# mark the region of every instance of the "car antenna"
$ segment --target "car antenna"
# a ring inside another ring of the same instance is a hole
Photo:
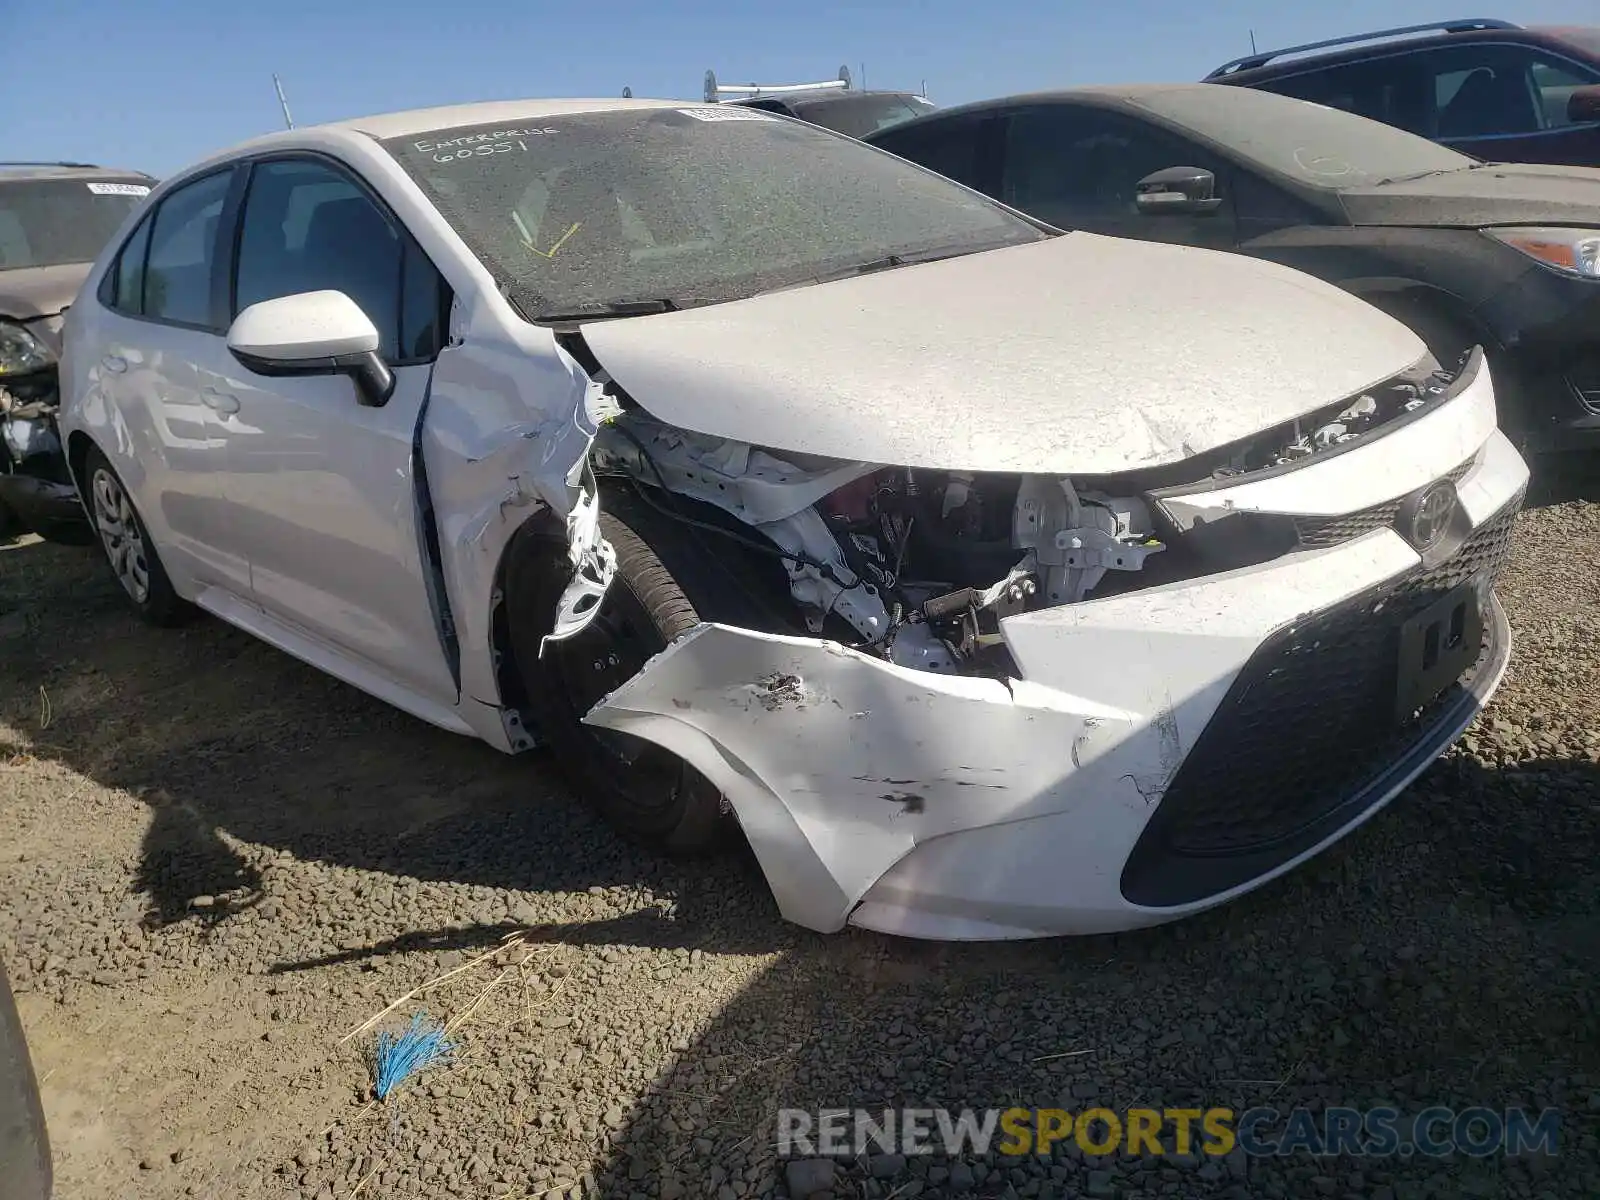
[[[1257,54],[1257,47],[1253,29],[1249,30],[1249,36],[1252,56],[1253,55]]]
[[[290,112],[282,85],[278,75],[274,72],[273,79],[276,92],[282,111],[286,128],[292,131],[295,127]]]

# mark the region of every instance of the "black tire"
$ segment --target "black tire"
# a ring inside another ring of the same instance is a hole
[[[723,567],[709,561],[688,528],[656,513],[630,493],[606,493],[600,530],[617,555],[616,571],[599,614],[581,634],[552,646],[541,661],[538,643],[550,624],[568,574],[564,547],[548,541],[519,549],[508,570],[507,599],[513,655],[526,691],[528,708],[562,772],[611,824],[631,838],[668,854],[695,855],[721,847],[732,827],[718,788],[675,756],[651,743],[583,725],[580,719],[600,698],[636,673],[648,659],[704,619],[734,619],[739,604]],[[659,555],[645,535],[664,550]]]
[[[175,592],[143,521],[119,476],[99,448],[91,445],[86,455],[82,473],[88,508],[95,525],[95,537],[114,576],[137,615],[150,624],[163,627],[177,626],[192,618],[195,610]],[[136,536],[113,534],[107,519],[112,499],[110,488],[119,499],[116,524]],[[130,574],[125,564],[131,555],[141,570]],[[142,570],[144,587],[135,586]]]

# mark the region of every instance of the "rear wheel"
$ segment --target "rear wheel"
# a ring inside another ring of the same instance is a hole
[[[569,576],[564,547],[549,542],[539,549],[520,553],[512,565],[506,586],[513,654],[528,695],[528,705],[562,770],[611,823],[628,836],[671,854],[700,854],[721,844],[730,827],[722,796],[712,783],[669,751],[641,739],[584,725],[580,718],[601,699],[640,671],[652,657],[701,621],[722,615],[702,612],[691,595],[705,604],[719,585],[726,605],[727,579],[720,579],[682,527],[654,514],[633,497],[608,495],[600,520],[601,533],[616,552],[616,570],[599,612],[579,635],[551,644],[541,660],[538,647]],[[642,534],[648,529],[657,543],[674,549],[671,569]]]
[[[192,616],[192,608],[176,594],[145,526],[119,476],[98,447],[88,449],[82,474],[87,482],[90,512],[97,536],[114,576],[138,614],[149,623],[161,626],[177,625]]]

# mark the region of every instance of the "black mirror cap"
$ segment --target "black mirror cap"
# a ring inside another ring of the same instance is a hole
[[[322,358],[289,361],[264,358],[230,347],[230,351],[242,366],[254,373],[268,377],[314,376],[344,374],[351,377],[356,386],[359,404],[368,407],[383,407],[393,394],[395,383],[393,371],[377,352],[359,353]]]
[[[1600,123],[1600,84],[1590,84],[1577,87],[1569,96],[1567,107],[1567,117],[1572,124],[1587,124]]]
[[[1222,201],[1215,196],[1216,181],[1214,173],[1203,168],[1188,166],[1175,166],[1155,171],[1136,184],[1135,203],[1141,213],[1152,215],[1163,214],[1209,214],[1220,208]]]

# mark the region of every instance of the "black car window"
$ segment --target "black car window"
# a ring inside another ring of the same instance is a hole
[[[977,119],[954,118],[926,121],[891,128],[870,137],[869,143],[972,188],[985,191],[982,146],[984,132],[992,123]]]
[[[262,162],[253,170],[243,209],[234,286],[233,314],[255,303],[294,294],[325,289],[342,291],[361,307],[380,333],[380,353],[391,362],[430,357],[436,351],[441,327],[442,282],[426,258],[354,179],[322,161],[296,159]]]
[[[1017,110],[1007,121],[1001,200],[1052,224],[1070,226],[1136,216],[1136,184],[1147,175],[1172,166],[1193,166],[1220,172],[1220,164],[1200,148],[1152,126],[1097,109],[1067,105],[1053,105]]]
[[[1444,47],[1428,52],[1424,59],[1432,78],[1436,111],[1433,135],[1445,139],[1527,134],[1568,124],[1567,101],[1575,87],[1600,81],[1600,75],[1526,45],[1481,44]]]
[[[121,179],[96,178],[8,180],[0,184],[0,271],[92,262],[150,189],[149,181],[130,177]]]
[[[211,300],[218,224],[232,179],[232,170],[219,172],[181,186],[162,198],[153,218],[143,281],[142,314],[147,318],[203,328],[215,328]]]
[[[124,314],[138,316],[143,314],[145,267],[151,230],[154,218],[153,213],[144,217],[124,244],[102,287],[101,299],[108,307]]]
[[[858,94],[797,102],[794,107],[795,113],[800,118],[855,138],[863,138],[875,131],[889,129],[904,122],[936,111],[932,104],[918,97],[895,94]]]
[[[1600,83],[1600,72],[1586,70],[1570,63],[1535,61],[1529,68],[1537,102],[1541,108],[1544,127],[1554,129],[1573,125],[1568,109],[1571,96],[1578,88]]]
[[[1435,102],[1429,92],[1430,78],[1417,54],[1395,54],[1371,60],[1297,73],[1289,76],[1266,80],[1254,87],[1348,112],[1428,136]]]

